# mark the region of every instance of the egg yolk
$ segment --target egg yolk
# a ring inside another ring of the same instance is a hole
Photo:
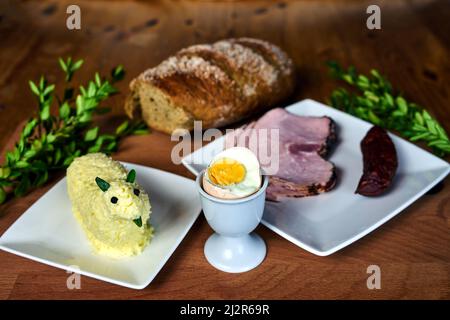
[[[245,166],[235,160],[231,159],[224,158],[218,160],[211,165],[208,169],[208,175],[211,181],[212,182],[217,185],[226,186],[238,183],[244,180],[246,172]]]

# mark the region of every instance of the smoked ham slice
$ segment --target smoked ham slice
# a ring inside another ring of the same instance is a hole
[[[327,154],[330,147],[336,140],[335,127],[334,122],[328,117],[311,117],[294,115],[281,108],[277,108],[269,111],[258,120],[248,125],[233,135],[227,136],[226,142],[227,146],[243,140],[238,138],[244,135],[249,135],[251,130],[256,133],[258,129],[278,129],[279,145],[279,164],[277,172],[270,176],[269,184],[266,194],[267,200],[278,201],[288,197],[305,197],[328,191],[334,187],[336,181],[335,166],[323,158]],[[270,144],[270,135],[265,143]],[[248,139],[245,143],[248,148]]]

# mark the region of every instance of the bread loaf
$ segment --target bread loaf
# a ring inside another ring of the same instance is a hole
[[[131,92],[126,101],[125,108],[127,115],[131,118],[143,118],[151,128],[171,134],[177,128],[192,130],[195,120],[202,120],[202,128],[220,127],[237,121],[275,105],[290,95],[294,87],[294,67],[291,59],[278,47],[263,40],[248,38],[239,38],[219,41],[213,44],[194,45],[180,51],[157,66],[145,71],[130,83]]]

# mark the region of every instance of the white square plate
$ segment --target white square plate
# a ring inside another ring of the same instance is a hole
[[[128,170],[135,169],[137,173],[137,181],[148,192],[152,207],[152,212],[150,220],[155,229],[154,237],[141,254],[135,257],[120,259],[113,259],[94,254],[80,226],[73,216],[66,186],[66,177],[60,181],[24,213],[0,238],[0,249],[46,264],[116,284],[136,289],[143,289],[150,283],[161,269],[183,239],[200,213],[201,207],[194,181],[170,173],[139,165],[124,163]]]
[[[338,183],[332,191],[311,197],[287,200],[277,203],[267,201],[262,223],[267,227],[302,248],[320,256],[330,255],[366,235],[396,215],[424,194],[449,173],[450,167],[448,163],[420,148],[390,133],[397,150],[399,166],[394,182],[389,191],[380,197],[365,197],[354,193],[362,172],[362,154],[360,150],[360,142],[372,125],[364,121],[345,113],[312,100],[304,100],[286,108],[290,113],[308,116],[329,116],[336,122],[338,133],[338,141],[329,158],[337,167]],[[214,155],[223,150],[224,138],[221,137],[184,158],[182,162],[192,173],[196,174],[206,167]]]

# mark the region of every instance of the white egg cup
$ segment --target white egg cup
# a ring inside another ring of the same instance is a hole
[[[197,177],[196,181],[204,214],[211,228],[215,231],[205,243],[204,252],[206,258],[209,263],[219,270],[231,273],[237,273],[249,271],[261,264],[266,255],[266,246],[262,238],[252,231],[257,227],[261,220],[264,210],[266,190],[269,180],[267,176],[263,176],[263,180],[261,188],[255,193],[247,197],[231,200],[220,199],[210,195],[203,190],[202,183],[204,170]]]

